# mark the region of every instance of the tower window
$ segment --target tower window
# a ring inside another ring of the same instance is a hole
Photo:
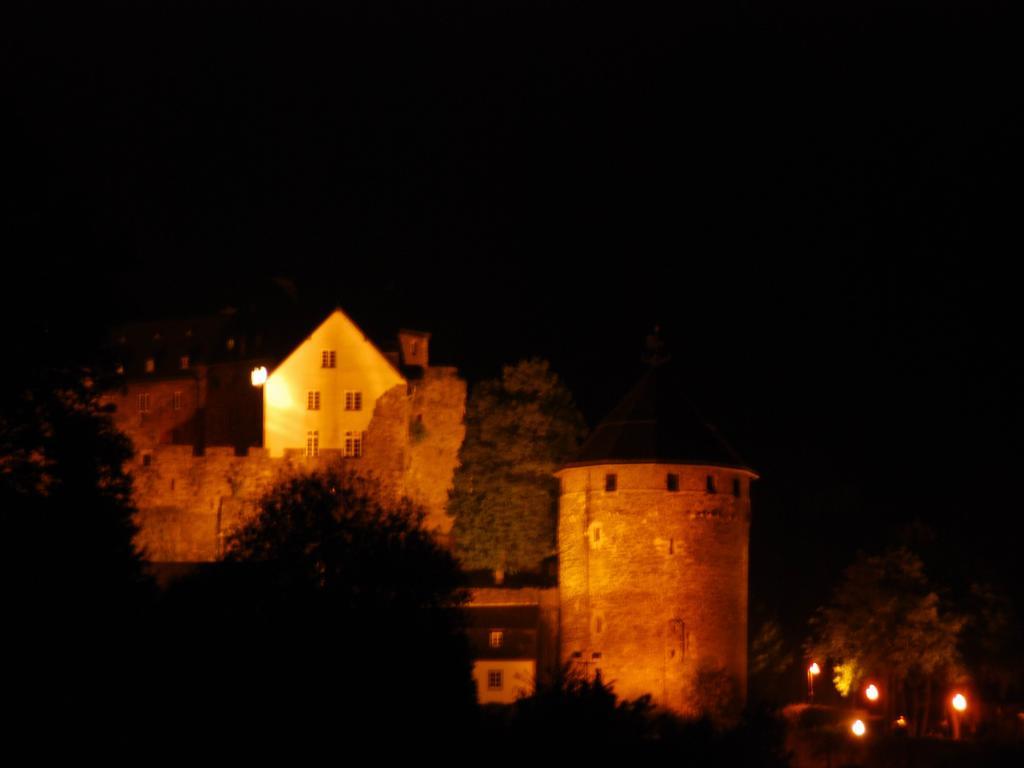
[[[336,368],[336,350],[323,350],[321,354],[321,368]]]
[[[708,475],[706,478],[706,487],[708,493],[716,493],[716,486],[715,479],[713,475]]]
[[[142,393],[138,395],[138,413],[149,413],[151,409],[151,397],[149,393]]]
[[[504,634],[503,630],[491,630],[489,634],[489,644],[491,648],[501,648],[504,643]]]
[[[315,430],[307,432],[306,451],[306,457],[315,457],[319,456],[319,432]]]
[[[145,360],[145,373],[153,373],[155,370],[155,359],[151,357]]]
[[[605,474],[605,492],[612,492],[617,490],[617,474]]]
[[[677,492],[679,489],[679,475],[675,473],[668,473],[666,479],[666,486],[668,491],[673,492]]]
[[[307,410],[320,410],[321,394],[319,391],[309,391],[307,394]]]
[[[174,411],[178,411],[182,409],[182,391],[173,391],[172,407]]]
[[[675,553],[674,538],[670,538],[669,540],[669,544],[668,551],[670,555],[674,555]]]
[[[188,355],[180,356],[180,367],[183,371],[189,369],[190,365],[190,358]]]
[[[362,395],[361,391],[345,391],[345,411],[358,411],[362,410]]]
[[[733,495],[738,498],[742,496],[742,484],[740,478],[733,478]]]

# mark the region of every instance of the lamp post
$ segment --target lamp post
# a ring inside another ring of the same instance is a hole
[[[819,666],[816,662],[812,662],[808,668],[807,672],[808,686],[808,699],[809,703],[813,703],[814,691],[814,679],[821,671]]]
[[[873,704],[877,702],[881,696],[878,688],[875,684],[871,683],[865,689],[864,694],[869,703]]]
[[[967,708],[967,699],[962,693],[957,692],[950,698],[952,728],[954,740],[960,740],[960,719],[962,714]]]

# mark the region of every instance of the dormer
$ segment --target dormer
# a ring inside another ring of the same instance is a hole
[[[410,330],[400,330],[398,335],[400,348],[401,361],[404,366],[411,366],[427,368],[429,360],[429,347],[430,333]]]

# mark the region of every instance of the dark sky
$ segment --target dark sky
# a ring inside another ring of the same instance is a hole
[[[373,334],[408,325],[434,331],[433,356],[478,379],[525,355],[547,356],[568,382],[592,425],[638,377],[643,336],[659,322],[673,354],[692,366],[691,391],[763,477],[755,498],[754,595],[799,612],[819,600],[858,546],[877,547],[915,517],[934,526],[938,541],[963,546],[965,567],[946,566],[949,580],[989,570],[1019,575],[1009,524],[1019,515],[1022,367],[1014,262],[1020,257],[1021,89],[1012,64],[1019,46],[1007,2],[684,2],[467,2],[212,2],[27,4],[4,34],[12,57],[5,173],[11,197],[5,330],[12,340],[84,337],[111,322],[282,300],[275,277],[295,285],[294,304],[314,317],[339,304]]]

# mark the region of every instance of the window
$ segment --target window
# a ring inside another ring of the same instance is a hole
[[[336,368],[336,350],[323,350],[321,356],[321,368]]]
[[[668,473],[666,479],[666,484],[667,490],[671,492],[675,492],[679,491],[679,475],[674,473]]]
[[[319,454],[319,432],[315,430],[307,432],[306,451],[306,457],[317,457]]]
[[[605,474],[605,492],[611,492],[616,491],[617,487],[617,474]]]
[[[489,636],[489,644],[491,648],[502,648],[504,641],[504,634],[503,630],[491,630]]]
[[[345,411],[358,411],[362,410],[362,395],[361,391],[345,391]]]
[[[356,458],[363,456],[363,433],[359,432],[346,432],[345,437],[345,457]]]
[[[174,391],[172,401],[172,407],[174,411],[180,411],[182,407],[182,391]]]
[[[185,355],[180,357],[180,367],[183,371],[189,369],[190,365],[190,357],[187,355]]]
[[[143,463],[144,466],[148,467],[152,465],[152,454],[148,453],[144,453],[142,457]]]
[[[151,409],[151,399],[149,393],[142,393],[138,395],[138,409],[139,413],[149,413]]]
[[[742,496],[742,484],[740,478],[733,478],[733,495],[738,498]]]
[[[307,410],[320,410],[321,394],[319,391],[309,391],[307,394]]]
[[[487,686],[489,690],[501,690],[503,687],[503,670],[488,670],[487,677]]]
[[[714,476],[708,475],[706,478],[706,488],[708,493],[716,493],[716,485]]]
[[[155,370],[155,359],[151,357],[145,360],[145,373],[153,373]]]

